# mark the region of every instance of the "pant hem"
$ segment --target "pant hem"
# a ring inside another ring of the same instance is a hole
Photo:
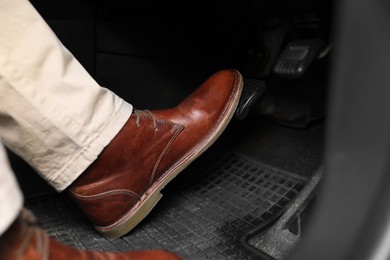
[[[87,145],[74,156],[74,159],[67,163],[62,169],[57,172],[52,174],[48,174],[48,176],[58,176],[48,181],[50,185],[59,192],[64,190],[75,180],[96,160],[98,156],[117,134],[122,128],[129,118],[133,109],[131,105],[124,101],[118,110],[111,119],[106,122],[100,133],[96,134],[96,137]]]

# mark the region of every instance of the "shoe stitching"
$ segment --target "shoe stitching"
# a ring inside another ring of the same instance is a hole
[[[97,194],[91,195],[82,195],[78,194],[71,190],[70,191],[74,196],[81,200],[85,200],[83,201],[90,200],[95,200],[110,197],[108,196],[123,195],[127,195],[137,199],[138,201],[141,197],[138,194],[132,191],[124,189],[116,189],[118,190],[113,190]]]
[[[172,145],[172,144],[177,137],[182,131],[184,128],[184,126],[176,124],[175,123],[175,128],[174,126],[175,131],[173,135],[170,139],[169,141],[160,155],[155,164],[153,169],[151,177],[150,176],[149,186],[151,186],[153,182],[157,169],[162,159],[165,155],[169,149]]]

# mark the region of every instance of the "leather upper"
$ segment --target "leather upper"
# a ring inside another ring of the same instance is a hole
[[[151,185],[182,164],[189,158],[193,157],[199,151],[199,147],[203,147],[210,141],[210,137],[222,126],[222,119],[226,120],[226,115],[233,108],[231,103],[236,101],[240,76],[238,72],[233,70],[225,70],[215,74],[206,81],[193,93],[176,107],[171,109],[152,111],[137,111],[133,113],[125,125],[119,133],[103,151],[98,158],[68,189],[70,195],[95,225],[102,227],[109,226],[120,218],[133,207]]]

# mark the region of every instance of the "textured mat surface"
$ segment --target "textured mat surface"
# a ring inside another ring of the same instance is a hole
[[[267,166],[235,154],[231,154],[226,156],[209,168],[208,172],[202,180],[191,187],[178,191],[174,191],[167,189],[162,200],[147,218],[131,232],[122,238],[107,240],[94,231],[91,224],[65,195],[50,195],[27,199],[26,206],[35,212],[43,228],[52,236],[65,243],[79,248],[109,251],[117,251],[151,249],[158,249],[163,248],[176,253],[187,259],[252,259],[251,253],[246,252],[240,243],[240,238],[244,233],[277,215],[296,195],[307,181],[305,178]]]

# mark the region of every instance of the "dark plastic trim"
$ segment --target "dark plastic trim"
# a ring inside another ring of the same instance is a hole
[[[361,259],[372,259],[380,248],[389,251],[390,244],[379,248],[389,230],[390,200],[389,189],[390,185],[389,170],[390,108],[390,3],[385,0],[375,1],[367,0],[361,1],[348,0],[335,2],[337,17],[333,27],[335,31],[331,86],[328,125],[326,140],[325,171],[318,205],[307,233],[295,252],[289,259],[298,260],[314,259],[318,260]],[[388,254],[378,259],[390,259]]]

